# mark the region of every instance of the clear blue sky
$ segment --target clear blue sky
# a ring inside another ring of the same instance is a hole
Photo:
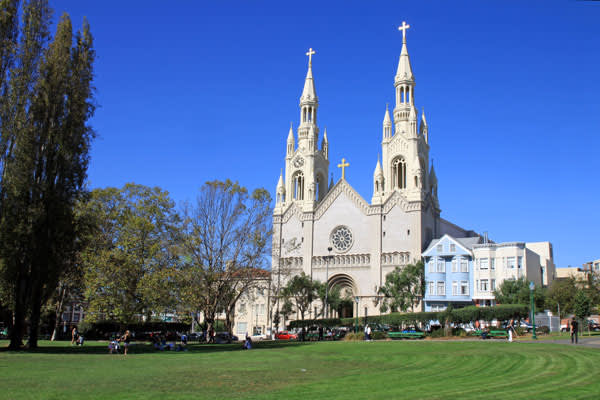
[[[600,193],[598,173],[600,169],[600,2],[539,0],[535,1],[266,1],[52,0],[57,15],[67,10],[78,28],[86,15],[96,39],[96,74],[97,100],[100,106],[92,122],[99,135],[93,146],[89,177],[91,187],[120,186],[129,181],[164,188],[177,202],[194,198],[199,187],[207,180],[231,178],[250,188],[265,187],[273,193],[284,161],[285,144],[290,121],[298,125],[298,103],[307,66],[306,49],[314,48],[313,68],[319,102],[319,122],[328,129],[332,170],[337,181],[341,174],[336,165],[343,156],[350,162],[346,178],[368,202],[372,194],[372,176],[380,146],[382,121],[386,103],[394,101],[393,80],[401,47],[401,34],[396,28],[405,19],[411,26],[406,37],[416,80],[416,105],[425,108],[430,126],[431,156],[435,161],[443,217],[466,228],[487,232],[494,241],[552,241],[558,266],[576,265],[600,257]]]

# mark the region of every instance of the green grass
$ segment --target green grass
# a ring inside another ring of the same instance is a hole
[[[136,345],[129,356],[106,354],[106,343],[89,343],[83,348],[72,347],[65,343],[41,342],[42,348],[35,352],[14,352],[0,351],[0,399],[318,399],[443,399],[452,398],[473,399],[508,398],[512,399],[575,398],[598,398],[600,391],[600,349],[541,343],[508,343],[504,341],[441,342],[429,341],[396,341],[391,342],[336,342],[303,344],[291,343],[260,343],[252,351],[242,351],[240,345],[191,346],[188,352],[155,352],[145,345]]]

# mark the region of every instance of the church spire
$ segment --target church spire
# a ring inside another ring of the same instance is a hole
[[[311,47],[306,54],[309,58],[308,69],[302,94],[300,98],[300,106],[307,105],[315,106],[315,109],[318,102],[318,96],[317,98],[315,87],[312,70],[312,55],[317,54]],[[302,119],[303,123],[306,119]],[[313,117],[312,120],[316,120]]]
[[[291,121],[290,123],[290,127],[287,139],[287,156],[290,157],[294,154],[294,150],[295,146],[293,130],[293,125]]]
[[[428,143],[428,126],[425,115],[425,111],[423,107],[420,128],[420,133],[423,137],[425,141],[425,143]]]
[[[325,127],[321,144],[321,150],[325,159],[328,159],[328,145],[327,130]]]
[[[394,85],[396,89],[396,105],[394,111],[394,122],[396,125],[396,130],[404,131],[408,131],[409,127],[398,122],[409,120],[410,110],[414,105],[414,92],[415,82],[406,45],[406,31],[411,26],[403,22],[399,29],[403,35],[403,43],[398,65],[397,72],[395,76]]]
[[[392,131],[392,124],[389,112],[389,104],[386,104],[386,109],[383,121],[383,139],[389,138],[393,135],[391,133]]]
[[[280,172],[280,176],[277,184],[276,191],[276,204],[280,204],[285,202],[285,189],[283,177],[283,172],[282,169]]]
[[[414,77],[413,75],[409,57],[406,44],[406,32],[410,26],[403,21],[402,25],[398,28],[403,34],[403,44],[400,57],[396,76],[395,78],[396,82],[401,81],[414,81]]]

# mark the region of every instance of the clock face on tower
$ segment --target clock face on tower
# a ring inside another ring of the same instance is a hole
[[[297,156],[293,162],[294,167],[299,168],[303,166],[304,165],[304,161],[302,157],[298,156],[298,158]]]

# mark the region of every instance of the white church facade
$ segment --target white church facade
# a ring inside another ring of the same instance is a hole
[[[414,93],[415,81],[406,44],[406,30],[409,26],[404,23],[400,28],[403,34],[403,42],[394,82],[395,105],[392,111],[386,108],[380,133],[372,133],[381,135],[381,159],[376,159],[373,181],[373,194],[369,202],[359,195],[345,178],[344,168],[349,165],[343,160],[338,166],[342,168],[342,178],[336,183],[327,181],[330,166],[328,133],[319,129],[318,112],[319,101],[312,69],[312,48],[307,54],[309,58],[308,70],[299,104],[301,121],[295,130],[291,126],[288,134],[285,158],[285,168],[279,178],[276,190],[276,203],[273,215],[272,284],[276,288],[281,287],[289,277],[302,272],[332,287],[336,285],[357,301],[353,310],[359,309],[359,315],[379,313],[378,289],[385,283],[385,276],[396,267],[420,260],[422,253],[433,239],[447,234],[457,237],[477,236],[474,232],[463,229],[441,218],[437,193],[438,183],[433,166],[430,162],[429,128],[424,113],[418,110]]]

